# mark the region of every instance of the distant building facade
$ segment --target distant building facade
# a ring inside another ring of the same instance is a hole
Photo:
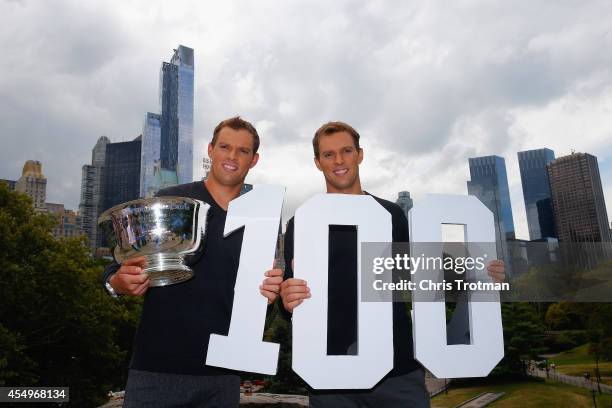
[[[547,164],[554,160],[555,156],[553,151],[546,148],[540,149],[517,152],[522,186],[527,218],[530,240],[538,240],[547,237],[557,237],[556,232],[549,179],[548,178]]]
[[[178,184],[178,180],[177,176],[176,171],[163,168],[159,160],[154,163],[154,175],[152,183],[147,194],[147,197],[153,197],[160,190],[168,187],[173,186]]]
[[[560,157],[548,164],[547,168],[550,181],[555,219],[560,242],[611,242],[612,240],[598,165],[596,157],[587,153],[574,153],[568,156]]]
[[[240,194],[241,195],[246,193],[252,190],[253,189],[253,185],[252,184],[244,183],[241,189]]]
[[[106,147],[110,142],[109,138],[105,136],[101,136],[92,150],[92,157],[91,164],[82,166],[81,189],[79,208],[79,212],[82,219],[82,229],[88,240],[91,249],[93,250],[101,244],[102,236],[101,231],[98,231],[97,224],[97,220],[102,211],[104,195],[104,170],[106,154]]]
[[[5,183],[8,187],[10,191],[15,190],[16,186],[16,181],[14,180],[4,179],[0,179],[0,183]]]
[[[24,165],[22,172],[22,176],[17,181],[15,185],[15,190],[26,194],[32,198],[34,209],[37,211],[45,211],[46,193],[47,180],[42,171],[42,165],[40,161],[28,160]]]
[[[507,245],[507,240],[511,240],[515,239],[515,232],[507,177],[505,161],[502,157],[496,156],[482,156],[484,157],[469,158],[469,165],[471,180],[467,182],[468,194],[476,196],[487,208],[493,212],[494,218],[498,258],[503,259],[507,261],[509,256]]]
[[[63,204],[46,203],[46,207],[49,214],[55,218],[57,222],[52,231],[53,236],[56,238],[65,238],[82,236],[84,233],[82,226],[82,218],[80,214],[71,210],[66,210]]]
[[[396,201],[396,204],[398,204],[406,216],[407,217],[408,217],[408,213],[413,206],[413,201],[410,196],[410,193],[407,191],[402,191],[398,193],[398,197]]]
[[[204,181],[207,179],[210,172],[211,166],[211,161],[208,157],[204,157],[203,160],[202,167],[203,165],[204,175],[202,179]]]
[[[172,55],[170,62],[163,62],[160,71],[159,101],[161,114],[147,113],[143,130],[143,147],[141,161],[141,180],[140,195],[144,197],[157,191],[152,190],[155,165],[159,161],[162,170],[175,172],[179,184],[193,182],[193,111],[194,89],[194,56],[193,49],[180,45]]]
[[[146,116],[143,130],[141,152],[140,188],[140,197],[150,197],[155,194],[154,188],[150,193],[153,184],[156,163],[160,161],[161,135],[161,115],[148,112]]]
[[[141,143],[142,137],[140,136],[132,141],[106,144],[104,175],[104,196],[102,212],[114,206],[140,197],[140,177]]]

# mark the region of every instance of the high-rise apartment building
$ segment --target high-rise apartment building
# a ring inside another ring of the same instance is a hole
[[[501,157],[493,155],[473,158],[469,158],[469,164],[471,180],[467,182],[468,194],[476,196],[487,208],[493,212],[494,218],[497,248],[497,255],[499,259],[508,260],[508,251],[506,243],[508,239],[515,239],[515,233],[505,162],[505,160]]]
[[[406,216],[407,217],[408,217],[408,213],[413,206],[413,201],[410,196],[410,193],[407,191],[402,191],[398,193],[398,197],[396,201],[396,205],[397,203],[403,211]]]
[[[554,212],[559,241],[564,242],[611,242],[610,230],[599,170],[596,157],[587,153],[572,153],[571,155],[560,157],[548,164],[547,168],[550,181]]]
[[[556,233],[550,186],[547,169],[547,164],[555,159],[554,152],[548,148],[538,149],[518,152],[518,159],[527,218],[530,240],[537,240],[548,237],[556,237]]]
[[[97,219],[102,211],[104,192],[104,169],[106,153],[106,147],[111,141],[105,136],[101,136],[92,150],[92,156],[91,165],[84,165],[82,168],[81,193],[79,208],[79,213],[81,217],[83,233],[87,236],[92,251],[101,244],[101,232],[98,231],[97,224]]]
[[[47,180],[42,171],[42,165],[40,161],[27,160],[22,171],[22,175],[17,182],[14,188],[18,191],[27,194],[32,198],[35,211],[45,211],[46,191]]]
[[[170,62],[163,62],[160,72],[159,101],[161,114],[147,113],[143,130],[143,141],[142,145],[140,193],[142,197],[154,195],[160,187],[153,184],[155,167],[158,160],[164,173],[175,172],[178,183],[183,184],[193,181],[193,113],[194,87],[194,56],[193,49],[179,45],[172,55]]]

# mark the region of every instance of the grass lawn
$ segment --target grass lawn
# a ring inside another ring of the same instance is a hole
[[[550,407],[559,408],[588,408],[593,407],[592,397],[589,390],[571,386],[551,381],[538,381],[510,382],[488,381],[483,379],[483,385],[455,388],[451,386],[448,395],[440,394],[432,399],[432,408],[451,408],[483,392],[504,392],[505,396],[488,406],[494,408]],[[612,395],[597,396],[597,407],[612,407]]]
[[[549,362],[554,362],[556,366],[556,370],[560,373],[582,377],[585,372],[590,372],[593,378],[595,374],[595,364],[592,356],[588,354],[588,344],[583,345],[559,354],[556,356],[549,359]],[[599,364],[602,382],[609,385],[612,385],[612,362],[606,361]]]

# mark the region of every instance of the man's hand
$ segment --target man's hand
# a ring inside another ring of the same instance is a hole
[[[109,281],[110,284],[117,294],[121,294],[137,296],[143,296],[149,286],[149,278],[147,274],[143,273],[143,269],[146,265],[146,261],[145,257],[141,256],[140,257],[132,258],[124,261],[118,271],[112,275]]]
[[[280,293],[284,307],[288,312],[292,312],[295,307],[301,304],[303,300],[311,297],[310,290],[307,285],[306,281],[300,279],[290,278],[281,283],[280,289]]]
[[[262,285],[260,285],[260,293],[268,299],[268,304],[272,304],[276,299],[279,293],[280,289],[280,285],[283,279],[283,271],[277,268],[276,269],[272,269],[265,272],[266,279],[263,280]]]
[[[491,276],[496,283],[500,283],[504,282],[505,278],[505,268],[503,260],[492,260],[487,267],[487,271],[489,276]]]

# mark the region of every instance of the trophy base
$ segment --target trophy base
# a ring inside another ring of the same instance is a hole
[[[192,278],[194,276],[192,269],[187,266],[183,263],[183,258],[179,256],[171,256],[159,254],[146,256],[147,264],[143,272],[148,274],[150,280],[149,287],[161,287],[183,282]]]

